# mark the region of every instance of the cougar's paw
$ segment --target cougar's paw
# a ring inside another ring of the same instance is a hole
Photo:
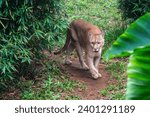
[[[92,74],[92,78],[95,79],[95,80],[99,78],[99,75],[97,74]]]
[[[92,75],[93,79],[97,79],[102,77],[102,75],[100,73],[96,72],[94,73],[92,73]]]
[[[72,61],[68,60],[67,61],[66,59],[65,64],[68,65],[72,64]]]
[[[103,76],[99,73],[98,72],[98,77],[101,78]]]

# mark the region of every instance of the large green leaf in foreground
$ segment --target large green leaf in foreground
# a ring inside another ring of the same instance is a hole
[[[128,75],[128,79],[126,97],[128,99],[150,99],[150,13],[147,13],[147,14],[139,18],[139,19],[129,26],[129,28],[117,39],[109,50],[105,53],[104,58],[105,60],[109,60],[111,58],[115,57],[119,57],[131,55],[130,58],[127,71]]]
[[[126,98],[129,99],[150,99],[150,46],[145,46],[147,47],[139,48],[135,49],[134,53],[130,56],[130,61],[129,61],[127,73],[128,73],[128,80],[127,89]]]
[[[147,13],[147,14],[141,17],[129,26],[129,28],[115,41],[110,49],[104,54],[103,58],[106,60],[108,60],[112,58],[117,57],[128,56],[132,54],[134,49],[141,46],[145,46],[150,44],[150,13]]]

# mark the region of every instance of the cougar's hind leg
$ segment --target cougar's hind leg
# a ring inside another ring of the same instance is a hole
[[[71,62],[70,57],[71,52],[75,49],[75,47],[73,39],[71,35],[71,31],[68,29],[67,35],[67,39],[71,40],[70,41],[66,50],[66,57],[65,64],[70,65],[68,64],[72,64],[72,60]]]
[[[72,60],[71,62],[70,57],[71,52],[75,49],[75,47],[73,43],[74,42],[70,42],[70,43],[66,51],[66,57],[65,64],[70,65],[68,64],[72,64]]]
[[[88,67],[85,63],[83,57],[83,53],[82,49],[78,40],[78,38],[76,34],[76,31],[72,28],[70,32],[71,32],[72,40],[74,40],[74,44],[79,58],[80,63],[83,69],[88,70]]]

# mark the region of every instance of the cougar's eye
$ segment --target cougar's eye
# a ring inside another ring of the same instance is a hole
[[[91,42],[92,45],[94,45],[94,42]]]

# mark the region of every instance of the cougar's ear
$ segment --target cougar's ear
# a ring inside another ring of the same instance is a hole
[[[91,42],[93,37],[93,34],[90,32],[88,32],[89,41]]]

